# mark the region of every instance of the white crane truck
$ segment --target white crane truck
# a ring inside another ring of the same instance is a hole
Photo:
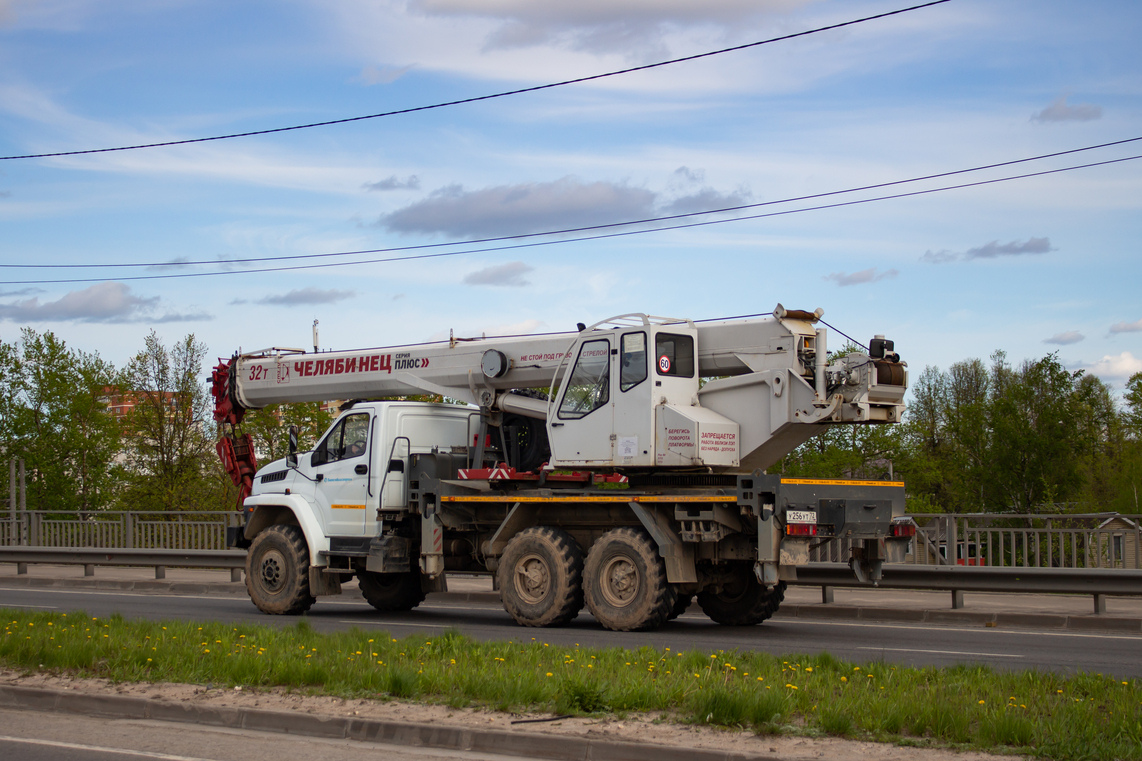
[[[843,541],[857,579],[875,584],[886,561],[901,560],[915,528],[904,514],[904,484],[890,481],[799,480],[766,474],[764,470],[829,425],[899,422],[908,375],[891,342],[878,335],[865,352],[828,358],[821,312],[787,310],[779,304],[771,316],[699,322],[628,313],[567,334],[465,339],[350,352],[273,348],[221,360],[212,375],[216,420],[228,430],[217,449],[238,490],[244,525],[230,530],[229,545],[248,549],[245,584],[256,607],[269,614],[299,614],[355,576],[365,599],[380,611],[412,610],[431,592],[445,590],[447,572],[491,572],[507,613],[524,626],[559,626],[575,618],[584,605],[602,626],[615,630],[655,629],[683,611],[695,599],[709,618],[726,625],[754,625],[773,615],[814,545]],[[350,399],[314,449],[258,468],[249,437],[236,431],[244,411],[274,403]],[[435,394],[460,403],[412,402],[399,397]]]

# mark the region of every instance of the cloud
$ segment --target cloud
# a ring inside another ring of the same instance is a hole
[[[506,185],[470,191],[457,184],[436,190],[425,199],[380,217],[378,224],[391,231],[401,233],[441,233],[456,237],[486,237],[590,226],[624,221],[652,215],[655,193],[620,183],[603,182],[583,183],[574,177],[568,176],[553,182]]]
[[[594,52],[620,52],[644,55],[665,52],[660,38],[672,29],[709,25],[728,33],[737,30],[746,22],[764,14],[785,11],[804,4],[804,0],[781,0],[762,4],[752,0],[705,0],[699,3],[692,0],[577,0],[573,2],[536,2],[532,0],[411,0],[409,7],[426,15],[488,19],[500,23],[485,40],[486,49],[527,47],[553,43],[572,49]]]
[[[194,313],[168,313],[160,317],[147,319],[146,322],[157,323],[192,322],[214,320],[214,315],[206,312],[196,312]]]
[[[291,306],[302,305],[331,304],[357,296],[355,291],[350,291],[333,289],[325,290],[308,287],[301,289],[296,289],[282,295],[267,296],[257,301],[258,304]]]
[[[961,253],[945,250],[935,251],[929,250],[922,256],[920,260],[928,263],[939,264],[955,261],[965,261],[977,259],[993,259],[1006,256],[1039,255],[1047,253],[1056,249],[1051,248],[1049,238],[1045,237],[1032,238],[1023,242],[1013,241],[1003,244],[996,241],[992,241],[982,246],[969,249]]]
[[[751,191],[743,188],[731,193],[721,193],[710,187],[704,187],[696,193],[678,198],[660,209],[665,213],[670,215],[707,211],[715,209],[737,207],[748,203],[752,198]]]
[[[1108,329],[1111,334],[1135,332],[1142,332],[1142,319],[1131,323],[1125,322],[1117,322]]]
[[[359,82],[367,86],[372,86],[380,84],[388,84],[393,82],[400,78],[410,71],[414,67],[411,65],[407,65],[402,67],[388,66],[379,68],[372,66],[366,66],[361,71],[354,79]]]
[[[56,301],[41,303],[37,297],[0,305],[0,319],[24,323],[55,321],[91,323],[119,323],[145,320],[161,300],[157,297],[143,298],[132,294],[129,287],[121,283],[104,282],[82,290],[70,292]]]
[[[700,169],[693,170],[686,166],[681,166],[675,170],[672,176],[673,181],[683,185],[692,185],[701,184],[705,178],[705,171]]]
[[[891,269],[878,273],[875,268],[871,268],[852,273],[834,272],[822,278],[827,281],[834,281],[841,287],[865,284],[875,282],[886,279],[894,278],[900,273],[895,269]]]
[[[0,292],[0,298],[16,296],[26,296],[44,292],[42,288],[28,287],[19,290],[11,291],[6,291]]]
[[[408,176],[404,181],[393,175],[379,182],[363,184],[363,188],[370,191],[411,190],[417,190],[420,186],[419,176],[413,175]]]
[[[1062,96],[1056,100],[1048,107],[1032,115],[1030,120],[1040,122],[1087,121],[1100,119],[1102,115],[1102,107],[1092,104],[1079,104],[1072,106],[1066,103],[1067,96]]]
[[[523,277],[535,269],[531,266],[519,261],[515,261],[501,265],[488,267],[468,274],[463,278],[462,282],[471,285],[486,285],[516,287],[523,287],[531,284]]]
[[[1081,332],[1072,330],[1056,334],[1050,338],[1044,339],[1043,343],[1058,345],[1068,345],[1077,343],[1082,341],[1086,338]]]
[[[1142,372],[1142,359],[1136,358],[1127,350],[1117,355],[1106,355],[1102,359],[1086,368],[1092,374],[1104,379],[1118,379],[1125,380],[1137,373]]]

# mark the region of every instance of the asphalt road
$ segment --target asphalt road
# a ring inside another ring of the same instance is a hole
[[[311,761],[323,758],[335,758],[342,761],[442,761],[457,759],[464,761],[499,761],[513,757],[453,750],[438,750],[350,740],[334,740],[196,725],[136,720],[118,720],[71,715],[61,720],[60,714],[0,709],[0,757],[6,761],[208,761]]]
[[[497,603],[431,600],[410,613],[380,614],[353,593],[337,598],[322,598],[306,616],[316,630],[375,629],[398,637],[416,633],[430,635],[451,627],[479,640],[517,640],[604,647],[669,647],[674,650],[754,650],[779,655],[828,652],[839,658],[860,663],[879,661],[906,666],[947,666],[959,664],[985,664],[999,670],[1041,670],[1068,674],[1084,671],[1129,678],[1142,677],[1142,635],[912,623],[904,624],[819,620],[773,620],[756,627],[722,627],[699,613],[688,613],[655,632],[618,633],[602,629],[585,611],[566,628],[530,629],[517,626]],[[263,615],[243,596],[141,594],[128,592],[45,588],[28,589],[0,588],[0,606],[35,610],[78,611],[101,617],[117,613],[127,618],[158,620],[210,620],[292,626],[296,618]]]

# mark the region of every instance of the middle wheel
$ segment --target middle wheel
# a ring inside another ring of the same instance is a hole
[[[583,606],[582,576],[583,570],[582,552],[573,538],[563,530],[553,527],[539,526],[523,530],[509,541],[499,561],[498,580],[503,607],[521,625],[538,627],[564,625],[576,617]]]
[[[595,618],[607,629],[622,631],[656,629],[667,621],[676,603],[677,589],[667,581],[665,565],[654,542],[644,530],[626,527],[611,530],[598,539],[589,550],[584,571],[584,592],[587,607]]]

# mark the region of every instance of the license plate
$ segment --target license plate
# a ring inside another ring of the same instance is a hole
[[[805,510],[787,510],[785,516],[787,523],[806,523],[815,524],[817,521],[817,515],[815,511]]]

